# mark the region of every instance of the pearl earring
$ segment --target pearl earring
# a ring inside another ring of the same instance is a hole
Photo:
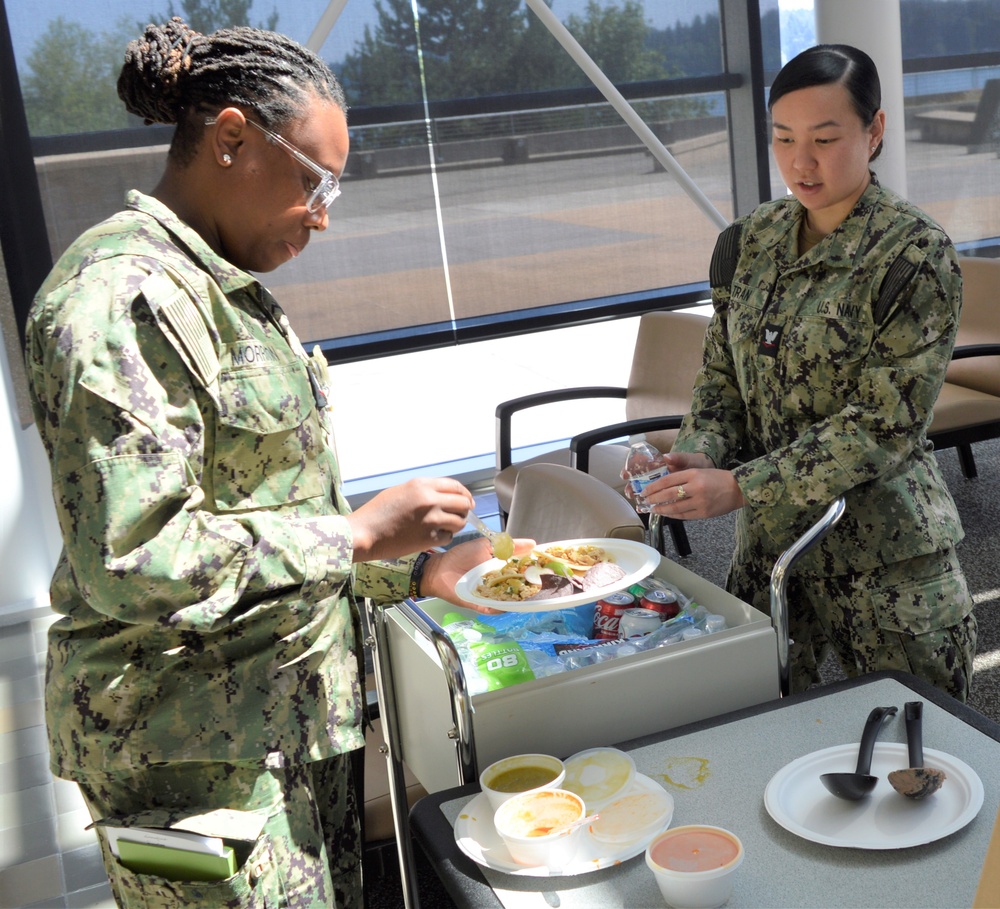
[[[225,165],[229,165],[233,162],[230,154],[226,153],[223,156],[223,161]]]

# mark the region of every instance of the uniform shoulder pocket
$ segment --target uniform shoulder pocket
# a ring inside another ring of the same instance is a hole
[[[219,373],[219,361],[213,332],[189,293],[163,272],[155,272],[145,279],[139,287],[154,315],[174,341],[178,351],[188,366],[206,388],[210,387]]]

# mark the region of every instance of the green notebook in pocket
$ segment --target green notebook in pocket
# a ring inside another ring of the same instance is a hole
[[[189,850],[118,839],[119,859],[122,865],[135,873],[156,875],[174,881],[213,881],[227,879],[236,873],[235,853],[232,847],[226,846],[222,856]]]

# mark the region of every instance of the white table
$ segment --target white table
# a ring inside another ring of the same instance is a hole
[[[702,782],[687,789],[666,786],[676,800],[672,826],[688,823],[716,824],[734,831],[743,839],[746,854],[729,907],[971,906],[1000,800],[1000,726],[909,675],[880,672],[619,745],[633,755],[639,771],[655,778],[663,766],[690,757],[704,770]],[[876,850],[823,846],[791,833],[772,819],[764,805],[764,789],[774,774],[795,758],[832,746],[858,741],[866,717],[874,706],[897,705],[898,717],[884,727],[879,742],[905,742],[903,703],[924,700],[924,747],[959,757],[977,773],[984,787],[984,802],[977,816],[962,829],[933,843],[900,849]],[[507,909],[654,907],[664,904],[641,855],[616,867],[572,877],[544,878],[510,875],[474,864],[454,843],[453,822],[479,789],[476,783],[424,797],[411,811],[411,830],[459,907],[503,906]]]

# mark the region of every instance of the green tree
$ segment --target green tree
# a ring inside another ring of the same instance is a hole
[[[900,8],[902,44],[905,58],[955,54],[990,53],[1000,50],[1000,8],[995,0],[951,0],[944,2],[937,0],[907,0]]]
[[[27,73],[22,80],[22,93],[30,131],[34,135],[57,135],[123,128],[128,124],[127,114],[117,94],[116,84],[124,47],[134,31],[130,24],[122,23],[117,29],[96,34],[83,26],[60,17],[52,20],[27,57]]]
[[[179,16],[194,29],[203,34],[209,34],[219,29],[240,25],[251,25],[249,13],[253,0],[180,0],[181,12],[176,12],[173,3],[169,2],[167,15],[153,14],[148,21],[159,22],[165,21],[175,16]],[[274,9],[265,22],[256,24],[256,27],[272,30],[277,29],[278,13]]]
[[[521,39],[521,46],[513,91],[535,91],[560,88],[573,88],[589,85],[590,81],[537,16],[529,10],[525,30]]]
[[[662,53],[646,46],[651,29],[645,18],[642,0],[625,0],[620,6],[613,4],[603,6],[595,0],[589,0],[584,17],[572,15],[565,22],[567,28],[597,65],[613,82],[618,83],[659,79],[670,75]]]
[[[337,69],[353,103],[372,105],[415,101],[422,97],[421,72],[417,38],[419,27],[419,46],[428,96],[435,99],[485,95],[512,90],[518,67],[517,58],[526,24],[520,0],[421,0],[418,9],[418,23],[416,28],[410,0],[375,0],[378,21],[373,30],[367,27],[363,38]]]
[[[720,20],[716,13],[706,16],[698,15],[688,23],[677,22],[674,26],[651,31],[648,46],[657,49],[665,58],[669,55],[670,62],[683,76],[699,76],[719,73],[723,69]]]
[[[197,31],[207,34],[222,27],[248,23],[251,0],[181,0],[181,13],[175,12],[172,2],[166,14],[153,13],[140,24],[125,19],[111,30],[99,32],[62,17],[52,20],[29,54],[22,82],[22,92],[30,131],[34,135],[57,135],[125,128],[130,125],[130,120],[117,94],[117,80],[126,44],[142,32],[146,22],[161,22],[178,14]],[[273,30],[277,27],[278,12],[273,12],[261,26]]]
[[[417,44],[409,0],[374,0],[378,21],[373,32],[370,26],[365,27],[364,35],[355,48],[336,69],[351,103],[370,105],[415,102],[421,99],[420,70],[417,55]]]
[[[518,0],[421,0],[418,7],[420,47],[423,58],[423,76],[430,99],[470,97],[588,85],[588,80],[531,10]],[[410,0],[374,0],[379,19],[337,69],[354,104],[376,105],[413,101],[421,98],[421,71],[417,55],[417,37]],[[572,15],[565,21],[568,29],[603,70],[617,83],[664,78],[671,73],[662,53],[648,45],[651,28],[644,18],[642,0],[605,4],[590,0],[583,16]]]

